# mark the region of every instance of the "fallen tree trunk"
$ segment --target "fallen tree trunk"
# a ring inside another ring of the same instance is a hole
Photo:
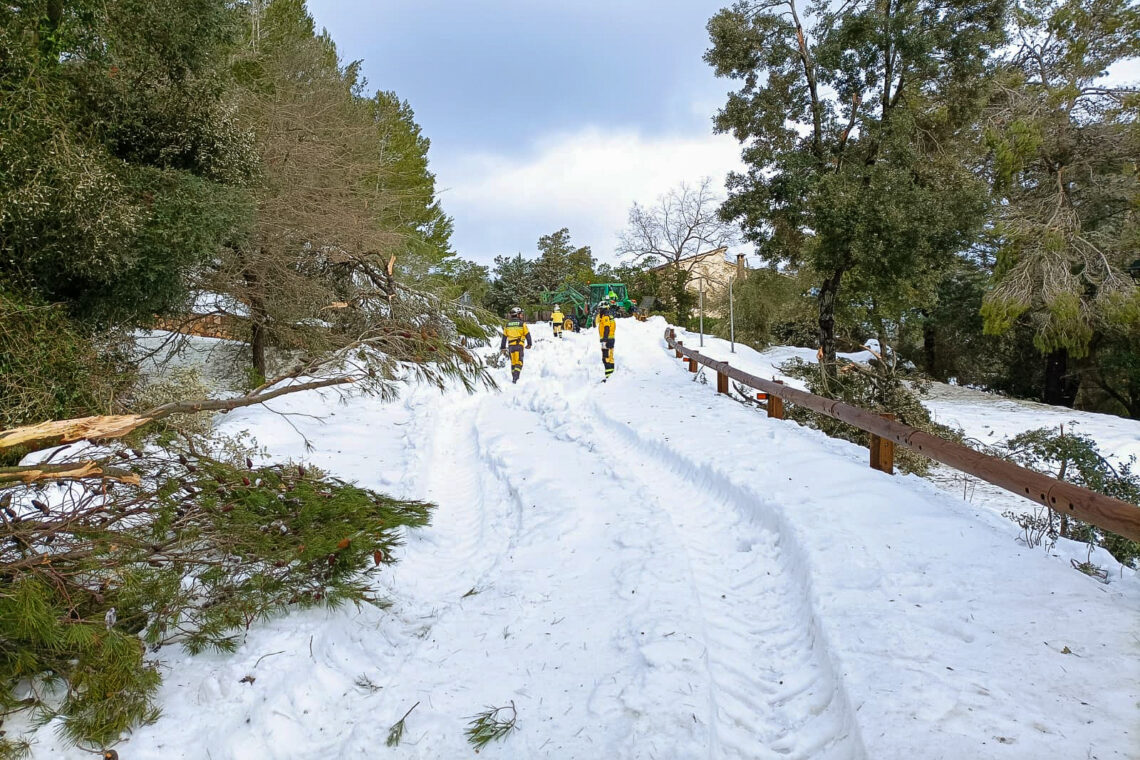
[[[107,415],[52,421],[0,431],[0,450],[22,446],[37,448],[86,440],[117,438],[127,434],[153,419],[142,415]]]
[[[94,441],[120,438],[149,423],[176,414],[186,414],[207,411],[224,411],[259,404],[288,394],[357,382],[356,376],[338,376],[330,378],[285,386],[271,390],[260,388],[247,395],[228,399],[205,399],[167,403],[138,414],[96,416],[47,422],[0,431],[0,451],[20,446],[35,449],[85,440]],[[13,474],[22,468],[9,468]]]

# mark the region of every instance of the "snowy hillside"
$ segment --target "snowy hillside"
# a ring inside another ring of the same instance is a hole
[[[968,437],[987,443],[993,443],[1033,428],[1063,425],[1093,437],[1106,455],[1118,461],[1127,461],[1129,456],[1140,458],[1140,422],[1112,415],[1068,409],[1024,400],[1007,398],[959,386],[935,382],[923,402],[938,422],[962,429]],[[737,344],[733,353],[729,342],[705,335],[703,347],[699,347],[699,335],[678,329],[676,335],[688,348],[695,348],[716,360],[727,360],[735,366],[762,377],[776,377],[795,387],[804,388],[803,382],[780,373],[779,366],[794,358],[814,363],[817,357],[811,348],[775,347],[762,352]],[[866,362],[873,356],[869,351],[838,354],[854,361]]]
[[[474,758],[463,732],[469,718],[489,706],[516,705],[518,729],[481,752],[486,758],[813,758],[1136,758],[1140,741],[1135,709],[1140,697],[1140,581],[1119,567],[1107,585],[1073,570],[1066,559],[1015,543],[1018,528],[994,513],[915,476],[887,476],[867,468],[867,451],[718,396],[688,373],[662,343],[663,321],[618,322],[615,376],[604,385],[597,336],[584,333],[558,341],[540,324],[519,385],[473,395],[412,388],[396,403],[313,395],[285,397],[270,411],[250,408],[221,419],[228,430],[249,429],[274,457],[299,457],[368,487],[439,504],[431,527],[408,536],[401,560],[384,579],[391,608],[311,612],[253,626],[237,653],[187,656],[174,647],[161,650],[163,718],[116,747],[123,760],[318,758]],[[1001,419],[945,396],[934,407],[950,421],[1008,431],[1050,424],[1034,406],[1018,405]],[[88,758],[88,752],[60,748],[49,724],[37,736],[33,758]],[[740,350],[732,362],[769,376],[776,356]],[[1140,425],[1115,420],[1117,453],[1140,442]],[[415,705],[399,747],[384,747],[388,728]],[[709,355],[728,359],[726,343],[709,341]]]
[[[1023,400],[1007,398],[959,386],[933,382],[922,401],[935,421],[962,430],[967,439],[986,445],[994,445],[1020,433],[1044,427],[1063,428],[1066,432],[1083,434],[1094,439],[1103,455],[1116,466],[1129,462],[1133,456],[1140,461],[1140,422],[1112,415],[1081,411]],[[782,374],[780,367],[793,358],[814,364],[817,355],[810,348],[774,347],[761,352],[736,344],[734,353],[728,341],[706,336],[703,340],[695,333],[679,330],[676,335],[685,345],[717,360],[728,360],[732,365],[762,377],[780,379],[791,386],[806,390],[804,381]],[[931,481],[974,505],[1000,515],[1005,511],[1024,512],[1033,510],[1032,505],[1011,495],[1003,489],[939,463],[932,463]],[[1057,553],[1084,562],[1089,556],[1087,546],[1062,539],[1055,548]],[[1104,550],[1094,550],[1091,558],[1101,566],[1119,571],[1119,564]],[[842,358],[865,363],[874,357],[869,351],[839,354]]]

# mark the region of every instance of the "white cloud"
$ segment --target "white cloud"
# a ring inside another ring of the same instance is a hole
[[[739,143],[725,135],[647,137],[633,131],[606,131],[590,128],[577,132],[551,136],[540,140],[526,157],[485,154],[469,156],[453,162],[435,163],[445,210],[456,219],[454,242],[462,256],[488,264],[496,254],[534,253],[538,237],[568,226],[574,243],[591,245],[598,259],[612,261],[618,232],[624,227],[632,202],[650,202],[682,181],[694,182],[707,175],[719,184],[730,170],[742,168]]]

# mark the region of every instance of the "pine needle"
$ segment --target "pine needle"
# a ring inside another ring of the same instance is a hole
[[[403,717],[390,727],[386,741],[386,745],[390,747],[397,747],[403,736],[406,727],[405,722],[407,718],[420,702],[417,702],[405,713]]]
[[[509,706],[497,707],[490,707],[485,711],[472,717],[465,732],[470,743],[479,751],[491,741],[501,739],[517,727],[517,712],[512,699]],[[507,710],[511,711],[509,719],[503,719]]]
[[[376,684],[366,674],[362,674],[353,682],[357,687],[363,690],[373,693],[383,688]]]

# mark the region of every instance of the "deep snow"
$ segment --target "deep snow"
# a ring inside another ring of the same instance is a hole
[[[248,408],[221,419],[225,430],[249,429],[274,457],[303,458],[363,486],[438,503],[432,526],[412,533],[382,588],[393,607],[295,614],[251,628],[236,654],[189,657],[175,648],[163,649],[162,718],[116,747],[123,760],[187,758],[473,758],[463,734],[466,719],[490,705],[517,705],[518,730],[481,753],[492,758],[1139,758],[1140,586],[1128,570],[1106,585],[1071,569],[1067,560],[1015,543],[1015,525],[916,476],[891,477],[868,469],[866,451],[718,396],[688,373],[663,345],[664,321],[618,322],[615,376],[604,385],[597,338],[586,332],[557,341],[540,325],[519,385],[471,395],[412,388],[395,404],[360,397],[338,405],[333,394],[284,397],[273,409],[323,417],[323,421]],[[39,732],[34,758],[87,758],[87,752],[59,748],[49,726]],[[388,728],[416,702],[400,747],[384,747]],[[762,375],[767,356],[744,350],[732,360]],[[1019,407],[1009,427],[1042,425]],[[1121,423],[1122,436],[1136,436],[1137,423]]]

